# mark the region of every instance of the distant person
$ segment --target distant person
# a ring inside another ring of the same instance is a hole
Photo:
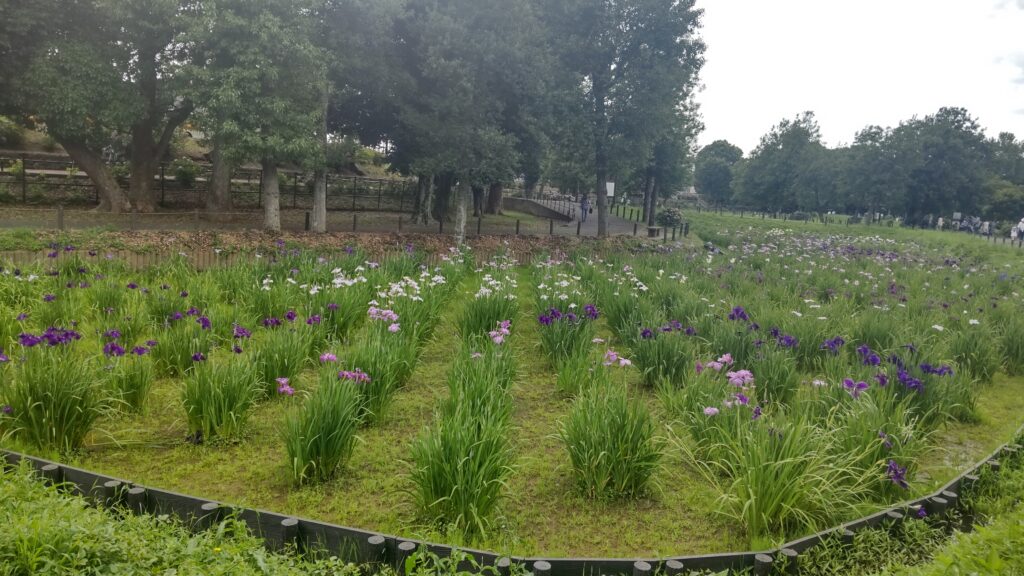
[[[591,210],[591,205],[589,199],[587,195],[583,195],[580,202],[581,219],[581,223],[585,223],[589,214]]]
[[[944,225],[944,218],[942,217],[938,217],[936,225],[936,229],[940,231],[943,229]]]

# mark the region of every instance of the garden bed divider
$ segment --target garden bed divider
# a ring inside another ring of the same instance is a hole
[[[300,551],[325,553],[359,564],[390,564],[399,576],[404,576],[404,560],[421,546],[441,557],[450,556],[454,547],[382,534],[259,510],[239,507],[145,486],[8,450],[0,450],[0,465],[14,466],[27,461],[42,479],[102,506],[124,506],[136,513],[169,514],[197,530],[207,529],[232,516],[241,521],[272,550],[281,550],[292,544]],[[783,572],[795,573],[801,555],[827,538],[836,537],[850,545],[857,530],[887,526],[894,528],[900,523],[912,520],[921,507],[930,515],[942,515],[960,505],[962,493],[969,493],[985,467],[997,472],[1003,463],[1018,464],[1024,452],[1017,444],[1008,442],[934,492],[852,521],[791,541],[771,550],[659,558],[518,558],[480,550],[460,548],[482,566],[495,566],[501,576],[508,576],[512,564],[525,565],[535,576],[650,575],[659,572],[672,576],[694,570],[724,571],[750,569],[756,575]],[[470,569],[468,562],[458,569]],[[1014,437],[1021,437],[1023,426]]]

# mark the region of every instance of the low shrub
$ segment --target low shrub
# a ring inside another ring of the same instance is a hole
[[[470,540],[485,536],[489,527],[489,520],[499,501],[505,481],[512,471],[514,454],[506,423],[481,417],[468,406],[454,405],[453,409],[439,418],[434,427],[417,438],[411,446],[413,496],[421,516],[432,522],[445,525],[462,533]]]
[[[295,327],[283,326],[266,331],[260,341],[253,346],[250,355],[252,363],[266,388],[265,392],[267,396],[274,397],[278,386],[278,379],[294,380],[309,362],[310,356],[312,332],[304,324]]]
[[[655,220],[657,224],[662,227],[671,228],[682,226],[684,219],[682,211],[676,208],[666,208],[657,213]]]
[[[119,358],[115,358],[109,368],[108,385],[110,392],[110,398],[113,402],[115,408],[134,413],[141,413],[154,382],[154,371],[152,363],[144,352],[140,354],[144,347],[139,347],[135,352]]]
[[[360,423],[359,384],[350,379],[340,378],[332,368],[325,368],[321,372],[318,388],[306,399],[301,408],[289,414],[285,422],[284,437],[293,481],[298,484],[323,482],[331,478],[351,457]]]
[[[79,449],[101,415],[105,401],[101,376],[93,360],[78,354],[65,343],[53,347],[39,344],[24,351],[25,359],[14,366],[11,382],[0,389],[1,402],[9,407],[9,425],[20,439],[42,449],[51,449],[66,454]]]
[[[198,362],[185,381],[183,400],[189,429],[193,439],[197,443],[217,437],[235,437],[243,430],[251,408],[261,393],[263,385],[258,372],[252,364],[236,356],[230,360],[222,360]]]
[[[584,495],[591,498],[616,497],[637,497],[645,494],[651,487],[662,456],[661,441],[655,437],[653,420],[643,404],[628,397],[625,387],[617,382],[587,389],[574,401],[567,419],[560,424],[558,435],[568,451],[575,483]]]

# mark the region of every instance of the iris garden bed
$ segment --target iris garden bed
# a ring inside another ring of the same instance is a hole
[[[268,246],[248,263],[199,273],[176,261],[134,271],[85,247],[59,248],[46,264],[16,271],[7,265],[0,279],[2,363],[3,444],[151,486],[343,525],[526,556],[653,557],[766,548],[933,490],[1013,433],[1024,407],[1020,263],[1007,257],[957,253],[944,244],[749,226],[724,218],[713,231],[722,254],[684,247],[601,256],[556,254],[519,263],[513,253],[481,258],[456,252],[429,259],[403,247],[376,262],[358,251],[315,254],[290,246]],[[58,434],[42,423],[66,419]]]

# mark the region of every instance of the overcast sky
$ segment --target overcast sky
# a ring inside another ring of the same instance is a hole
[[[704,9],[703,36],[707,45],[706,63],[702,71],[703,90],[698,94],[705,125],[700,145],[725,138],[749,153],[773,125],[806,110],[815,112],[826,144],[832,146],[851,142],[856,132],[869,124],[893,126],[908,118],[932,114],[944,106],[964,107],[976,118],[990,137],[1007,130],[1024,139],[1024,0],[698,0],[697,6]]]

